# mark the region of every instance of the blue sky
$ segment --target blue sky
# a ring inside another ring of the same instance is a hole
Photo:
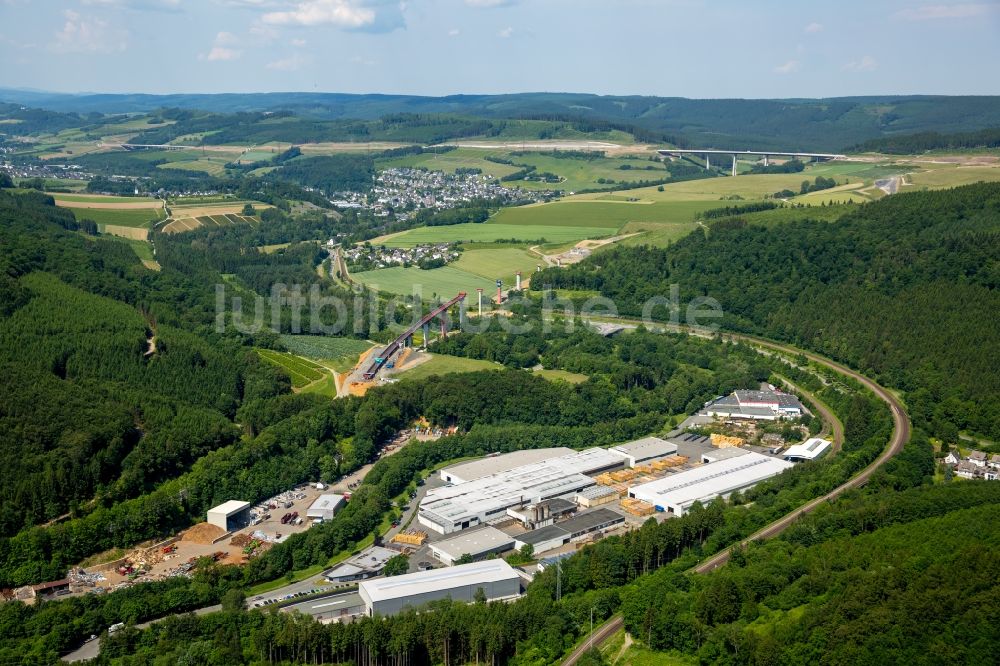
[[[227,92],[286,91],[369,92],[427,94],[559,91],[699,97],[811,97],[899,93],[1000,94],[1000,0],[969,2],[899,0],[413,0],[0,0],[0,86],[75,92]]]

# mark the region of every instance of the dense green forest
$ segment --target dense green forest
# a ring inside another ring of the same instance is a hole
[[[905,390],[913,421],[951,442],[957,442],[959,428],[996,438],[1000,435],[1000,341],[997,337],[996,313],[1000,311],[1000,185],[978,184],[950,190],[904,194],[861,206],[832,223],[807,219],[765,227],[730,217],[684,238],[668,248],[620,248],[601,253],[569,269],[549,269],[532,278],[532,290],[545,287],[597,290],[614,300],[621,313],[638,316],[646,299],[669,293],[669,284],[679,284],[681,300],[707,295],[721,302],[726,328],[784,339],[846,362],[892,386]]]
[[[891,154],[914,154],[931,150],[962,150],[995,148],[1000,147],[1000,129],[995,127],[974,131],[945,134],[932,131],[873,139],[860,144],[853,149],[859,152],[877,152]]]

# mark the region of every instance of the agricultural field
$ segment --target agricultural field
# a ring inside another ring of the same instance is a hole
[[[421,244],[448,242],[478,242],[485,243],[512,240],[528,242],[562,243],[613,235],[619,227],[612,225],[601,227],[572,226],[568,224],[542,225],[491,223],[467,223],[447,226],[421,227],[380,239],[375,239],[371,242],[389,247],[410,247]]]
[[[544,263],[537,255],[533,254],[522,248],[510,247],[496,247],[487,249],[468,249],[463,252],[458,259],[450,265],[457,269],[495,281],[498,278],[503,279],[505,284],[512,284],[517,271],[521,271],[523,278],[528,278],[538,265]],[[422,271],[425,273],[434,271]]]
[[[257,353],[265,360],[285,370],[291,378],[293,388],[302,389],[321,380],[330,375],[329,371],[321,365],[310,360],[286,352],[282,352],[266,349],[256,349]]]
[[[466,372],[472,372],[484,370],[502,370],[503,366],[495,362],[445,355],[429,354],[431,358],[409,369],[393,374],[403,380],[423,380],[430,376]]]
[[[140,229],[148,229],[155,223],[166,218],[162,209],[147,208],[143,209],[116,209],[67,206],[63,206],[72,210],[78,219],[91,219],[100,226],[126,227]]]
[[[212,176],[220,176],[225,175],[225,164],[231,160],[221,157],[203,157],[191,160],[183,160],[173,161],[158,165],[157,168],[162,169],[171,169],[202,172]]]
[[[50,193],[60,206],[61,202],[71,204],[130,204],[136,207],[147,208],[159,208],[163,206],[162,200],[145,197],[112,196],[108,195],[79,193]]]
[[[345,372],[353,368],[361,355],[373,347],[374,343],[353,338],[309,335],[282,335],[280,339],[287,349],[292,353],[305,358],[321,362],[339,372]]]
[[[226,226],[232,224],[247,224],[256,225],[260,223],[259,217],[253,216],[242,216],[242,211],[246,203],[250,203],[257,209],[269,208],[269,205],[256,202],[226,200],[219,203],[189,203],[169,205],[170,217],[162,229],[165,233],[177,233],[194,230],[204,226]]]
[[[471,273],[451,265],[431,270],[425,270],[415,267],[402,267],[398,266],[370,271],[352,273],[351,278],[369,287],[381,291],[401,295],[411,295],[417,290],[425,300],[437,297],[451,297],[462,291],[472,294],[476,294],[476,288],[483,288],[487,295],[495,290],[495,280]]]
[[[642,181],[649,181],[667,178],[669,174],[663,164],[651,161],[647,158],[621,157],[601,157],[592,159],[574,158],[561,158],[539,153],[529,154],[510,156],[512,161],[520,165],[528,165],[536,167],[536,173],[552,173],[561,177],[562,181],[558,183],[547,183],[539,181],[512,180],[509,185],[535,190],[558,189],[566,191],[600,188],[612,190],[621,185]],[[615,181],[609,184],[599,183],[599,179]]]
[[[948,188],[983,181],[1000,181],[1000,166],[968,166],[935,164],[933,165],[923,165],[925,169],[906,176],[905,183],[901,191],[906,191],[911,186],[933,188],[931,189]]]
[[[411,155],[395,158],[377,160],[376,164],[379,169],[402,167],[422,167],[434,171],[442,171],[448,173],[453,173],[460,168],[478,168],[485,174],[500,178],[516,172],[521,168],[515,166],[495,163],[485,159],[488,155],[499,155],[498,151],[486,149],[460,148],[451,151],[440,153],[427,152],[416,155]]]

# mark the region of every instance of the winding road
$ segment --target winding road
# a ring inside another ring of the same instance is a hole
[[[712,556],[695,567],[692,571],[696,573],[707,573],[725,564],[730,558],[733,547],[741,547],[750,542],[773,537],[781,533],[802,516],[849,490],[864,486],[878,469],[901,450],[910,437],[911,427],[910,420],[900,400],[887,389],[863,375],[839,363],[817,354],[755,336],[732,333],[720,333],[721,337],[730,340],[748,343],[757,347],[786,354],[801,355],[814,362],[856,380],[889,405],[894,423],[893,433],[886,447],[874,461],[854,476],[833,490],[771,523],[735,545]],[[600,644],[623,627],[622,615],[615,615],[594,632],[594,641],[586,640],[580,645],[562,662],[562,666],[573,666],[588,650],[591,644]],[[671,326],[683,332],[691,332],[684,327]]]

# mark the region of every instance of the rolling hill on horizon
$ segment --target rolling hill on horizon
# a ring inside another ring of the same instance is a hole
[[[66,94],[30,90],[0,89],[0,100],[60,112],[87,113],[143,113],[166,107],[230,113],[283,110],[313,120],[371,120],[399,114],[442,114],[483,119],[554,120],[574,123],[582,131],[618,129],[635,134],[641,141],[664,141],[675,138],[680,145],[749,149],[785,149],[840,150],[872,139],[921,132],[963,132],[1000,125],[1000,98],[993,96],[951,96],[929,95],[846,97],[815,99],[699,99],[647,96],[607,96],[579,93],[526,93],[491,95],[454,95],[441,97],[383,94],[312,93],[300,92],[192,94]]]

